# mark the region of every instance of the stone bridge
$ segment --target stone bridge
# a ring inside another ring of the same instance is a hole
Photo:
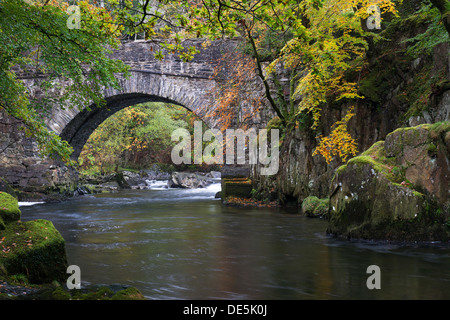
[[[203,117],[204,111],[213,109],[215,106],[210,93],[216,86],[219,80],[212,78],[217,61],[225,53],[236,48],[239,40],[230,40],[216,41],[208,46],[202,47],[203,39],[185,41],[186,46],[195,46],[200,51],[191,62],[183,62],[177,55],[168,55],[161,61],[156,60],[152,55],[157,49],[157,43],[150,41],[135,41],[123,42],[121,48],[113,53],[112,57],[121,60],[131,67],[131,76],[127,79],[119,77],[121,90],[105,89],[104,94],[107,105],[101,108],[91,106],[90,111],[83,106],[79,108],[67,109],[56,108],[46,123],[50,128],[71,144],[74,149],[73,158],[77,159],[84,145],[91,134],[103,121],[116,112],[126,107],[146,102],[164,102],[182,106],[195,113],[210,127],[215,127],[219,119],[212,117]],[[254,118],[255,126],[261,118]]]
[[[155,41],[133,41],[123,42],[119,50],[112,53],[112,57],[121,60],[130,67],[131,76],[127,78],[117,75],[121,85],[119,90],[107,88],[103,91],[107,106],[98,108],[93,105],[70,108],[55,107],[46,121],[48,127],[69,143],[74,149],[73,158],[77,159],[90,135],[103,121],[121,109],[144,102],[164,102],[182,106],[196,113],[210,128],[214,128],[219,119],[204,116],[203,110],[211,110],[215,105],[210,93],[218,84],[219,79],[213,79],[214,69],[221,57],[238,45],[240,39],[216,41],[207,46],[203,46],[204,39],[192,39],[185,42],[185,46],[195,46],[200,51],[191,62],[183,62],[177,55],[167,55],[161,62],[154,58],[153,53],[158,49]],[[41,159],[35,142],[25,137],[15,128],[11,129],[13,121],[0,113],[0,150],[6,149],[0,155],[0,177],[4,177],[17,190],[28,192],[27,199],[32,192],[48,193],[49,188],[58,192],[74,181],[69,169],[48,159]],[[30,72],[30,74],[21,74],[23,82],[33,96],[39,96],[39,79]],[[252,120],[255,127],[265,122],[268,115],[257,113]],[[255,82],[255,94],[261,95],[262,86]]]

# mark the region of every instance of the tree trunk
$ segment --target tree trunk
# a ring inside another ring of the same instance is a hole
[[[449,35],[450,35],[450,1],[446,0],[431,0],[431,3],[440,11],[442,18],[443,23]]]

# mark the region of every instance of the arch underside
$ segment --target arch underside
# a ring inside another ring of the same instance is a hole
[[[190,108],[170,99],[153,95],[141,93],[125,93],[106,98],[106,105],[100,108],[94,105],[87,109],[85,109],[80,112],[65,126],[60,135],[63,140],[65,140],[73,147],[74,151],[72,155],[72,159],[78,159],[85,144],[90,136],[99,125],[115,113],[125,108],[135,105],[148,102],[159,102],[168,103],[181,106],[193,112]]]

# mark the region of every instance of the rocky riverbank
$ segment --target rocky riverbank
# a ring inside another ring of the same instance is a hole
[[[329,220],[326,233],[340,238],[400,241],[419,241],[424,242],[435,241],[446,242],[450,241],[450,165],[450,121],[443,121],[432,124],[423,124],[413,127],[400,128],[387,135],[385,140],[376,142],[369,148],[343,165],[326,173],[330,179],[323,188],[327,193],[304,189],[305,197],[278,197],[278,202],[283,205],[296,204],[299,213],[309,217],[319,217]],[[280,192],[278,180],[273,180],[269,186]],[[268,196],[270,192],[257,191],[252,193],[257,196]],[[259,188],[258,184],[262,180],[255,179],[252,183],[254,188]],[[301,184],[297,183],[296,188],[301,189]]]
[[[220,182],[221,177],[221,173],[217,171],[206,172],[166,172],[151,170],[145,170],[138,172],[132,172],[126,170],[105,175],[91,176],[81,176],[79,184],[74,194],[75,196],[79,195],[100,193],[107,192],[115,192],[122,189],[151,189],[155,187],[162,188],[186,188],[190,189],[205,188],[214,183]]]

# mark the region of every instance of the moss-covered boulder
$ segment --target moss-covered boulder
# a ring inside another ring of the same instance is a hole
[[[49,283],[54,280],[65,281],[67,277],[66,271],[68,266],[66,257],[65,242],[61,235],[51,222],[46,220],[38,220],[23,222],[19,220],[6,224],[6,228],[0,232],[0,240],[2,249],[0,252],[0,265],[2,265],[8,276],[20,274],[27,276],[30,283],[38,284],[45,283]]]
[[[309,196],[303,200],[301,206],[301,211],[303,215],[310,217],[326,217],[328,213],[329,207],[329,200],[328,198],[322,199],[317,198],[319,197],[313,196]]]
[[[0,192],[0,230],[3,230],[5,228],[5,224],[10,222],[20,220],[21,212],[19,208],[17,199],[5,192]]]
[[[399,129],[388,135],[385,141],[378,142],[361,155],[352,159],[345,165],[337,169],[331,188],[328,233],[348,238],[384,239],[416,241],[428,241],[435,240],[448,241],[450,237],[450,215],[448,201],[448,174],[449,152],[445,141],[449,128],[448,122],[431,125],[423,125],[412,128]]]
[[[405,180],[412,184],[414,188],[436,198],[440,202],[446,202],[449,198],[449,183],[450,179],[449,164],[450,155],[449,157],[450,142],[448,138],[450,130],[450,121],[432,124],[426,124],[415,127],[397,129],[386,137],[385,146],[386,157],[391,159],[393,166],[399,167],[403,170]]]
[[[130,287],[121,285],[94,285],[89,287],[77,290],[70,290],[69,292],[72,300],[146,300],[146,299],[138,289],[134,287]]]

